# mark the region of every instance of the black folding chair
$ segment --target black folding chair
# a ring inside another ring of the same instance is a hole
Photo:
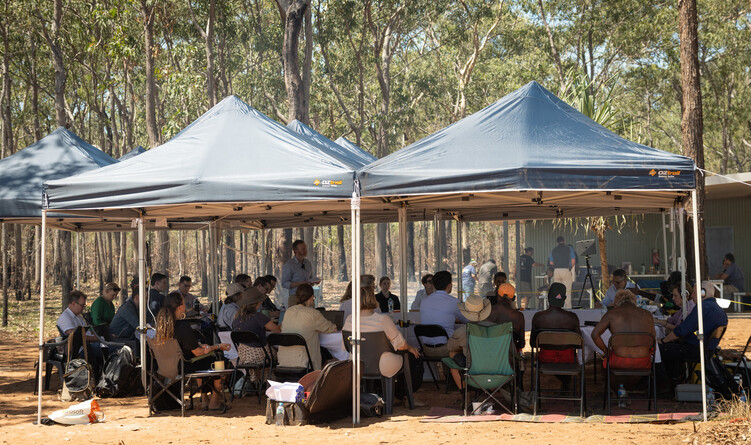
[[[751,337],[750,335],[741,354],[737,361],[723,364],[733,373],[733,377],[738,376],[744,377],[743,382],[745,387],[750,389],[751,385],[751,375],[749,371],[750,366],[746,354],[749,348],[749,344],[751,343]]]
[[[605,390],[608,416],[611,414],[611,375],[618,376],[635,376],[648,377],[647,384],[646,397],[642,398],[628,397],[628,400],[645,400],[649,401],[648,410],[654,402],[654,412],[657,413],[657,397],[655,363],[655,353],[656,347],[655,336],[652,334],[628,332],[615,334],[610,337],[606,354],[607,359],[606,378],[606,385]],[[644,358],[649,357],[651,362],[651,366],[646,368],[619,368],[612,366],[612,359],[614,348],[627,347],[631,348],[638,347],[648,348],[648,354],[642,357],[636,358]]]
[[[431,364],[436,363],[443,366],[442,358],[449,355],[442,356],[431,354],[432,351],[446,345],[446,343],[438,345],[427,345],[422,342],[422,337],[431,338],[443,338],[448,339],[448,335],[443,327],[439,325],[426,325],[418,324],[413,328],[418,341],[423,360],[428,365],[428,369],[435,384],[437,389],[439,389],[438,381],[431,365]],[[445,372],[446,376],[446,393],[448,393],[450,377],[450,373],[446,368]]]
[[[412,387],[412,381],[409,363],[408,351],[395,351],[391,343],[386,335],[383,331],[375,332],[361,333],[362,341],[360,345],[361,361],[363,365],[361,376],[362,380],[371,380],[380,381],[385,403],[385,414],[392,414],[393,410],[394,386],[394,381],[397,376],[401,374],[404,378],[407,390],[407,398],[410,411],[414,408],[414,403]],[[382,375],[379,366],[381,355],[387,352],[395,353],[402,355],[402,367],[393,377],[386,377]],[[342,333],[345,349],[351,353],[351,331],[347,331],[343,330]]]
[[[236,350],[240,351],[240,345],[245,345],[251,347],[257,347],[263,350],[264,358],[262,362],[258,363],[243,363],[239,356],[235,368],[246,370],[246,375],[240,392],[241,396],[244,394],[245,388],[250,385],[254,388],[248,391],[257,394],[259,405],[264,394],[266,379],[266,370],[271,368],[272,360],[265,348],[261,347],[261,344],[257,334],[251,331],[232,331],[231,338]],[[260,370],[260,376],[254,384],[249,376],[256,370]],[[234,373],[230,387],[234,389],[238,373]]]
[[[297,381],[303,376],[309,372],[313,371],[313,364],[307,344],[303,336],[295,333],[273,333],[268,335],[267,340],[271,351],[274,351],[274,347],[290,347],[297,346],[304,347],[307,359],[307,365],[303,367],[299,366],[279,366],[277,358],[272,361],[271,369],[271,373],[277,380],[286,381]]]
[[[585,386],[585,367],[583,353],[583,341],[580,334],[572,331],[557,331],[550,330],[538,332],[536,339],[536,343],[533,347],[534,379],[534,405],[533,414],[537,416],[537,409],[540,400],[578,400],[580,404],[580,416],[583,417],[586,409]],[[571,390],[547,391],[547,395],[543,395],[540,386],[540,375],[570,376],[579,378],[579,395],[576,396],[576,384],[571,384]],[[539,357],[541,349],[556,350],[570,349],[578,350],[579,363],[541,363]]]

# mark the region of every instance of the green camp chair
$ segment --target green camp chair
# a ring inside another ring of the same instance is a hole
[[[515,375],[515,366],[516,356],[513,345],[513,327],[511,322],[505,324],[485,326],[473,323],[467,323],[467,338],[469,349],[469,357],[467,357],[467,367],[461,367],[451,358],[442,358],[443,363],[450,368],[462,371],[465,387],[464,414],[466,417],[469,404],[468,389],[472,387],[483,391],[486,396],[480,406],[492,399],[496,403],[503,407],[510,414],[516,414],[518,398]],[[512,383],[512,393],[513,413],[506,405],[496,398],[496,392],[507,383]]]

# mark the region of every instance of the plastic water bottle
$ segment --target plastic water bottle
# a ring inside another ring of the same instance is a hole
[[[394,312],[394,303],[392,299],[390,297],[388,300],[388,311],[390,314]]]
[[[627,392],[624,387],[621,383],[620,386],[617,392],[618,400],[619,398],[618,406],[621,408],[626,408],[627,406],[627,402],[626,400],[627,396]]]
[[[284,404],[280,401],[277,405],[275,416],[275,422],[277,426],[284,426]]]
[[[713,411],[715,407],[715,403],[716,401],[714,392],[712,388],[709,388],[706,395],[707,409],[709,411]]]

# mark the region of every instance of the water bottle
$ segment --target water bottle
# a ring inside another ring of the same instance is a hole
[[[747,394],[745,389],[744,388],[741,392],[740,397],[740,401],[745,404],[746,403],[748,402]]]
[[[714,410],[715,406],[715,396],[714,392],[712,388],[709,388],[706,395],[707,408],[708,412]]]
[[[198,299],[196,298],[195,297],[193,305],[193,309],[197,312],[200,312],[200,303]]]
[[[626,408],[627,406],[627,402],[626,400],[627,396],[627,392],[624,387],[621,383],[620,386],[617,392],[618,400],[619,398],[618,406],[621,408]]]
[[[390,314],[394,312],[394,303],[392,299],[390,297],[388,300],[388,311]]]
[[[275,416],[275,422],[277,426],[284,426],[284,404],[280,401],[277,405]]]

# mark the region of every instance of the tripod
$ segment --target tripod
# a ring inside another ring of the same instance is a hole
[[[594,303],[595,294],[593,280],[591,272],[590,258],[589,254],[585,256],[586,261],[587,273],[583,282],[582,288],[580,292],[579,298],[576,306],[580,307],[582,295],[586,287],[587,280],[589,280],[590,285],[591,289],[591,307]]]

